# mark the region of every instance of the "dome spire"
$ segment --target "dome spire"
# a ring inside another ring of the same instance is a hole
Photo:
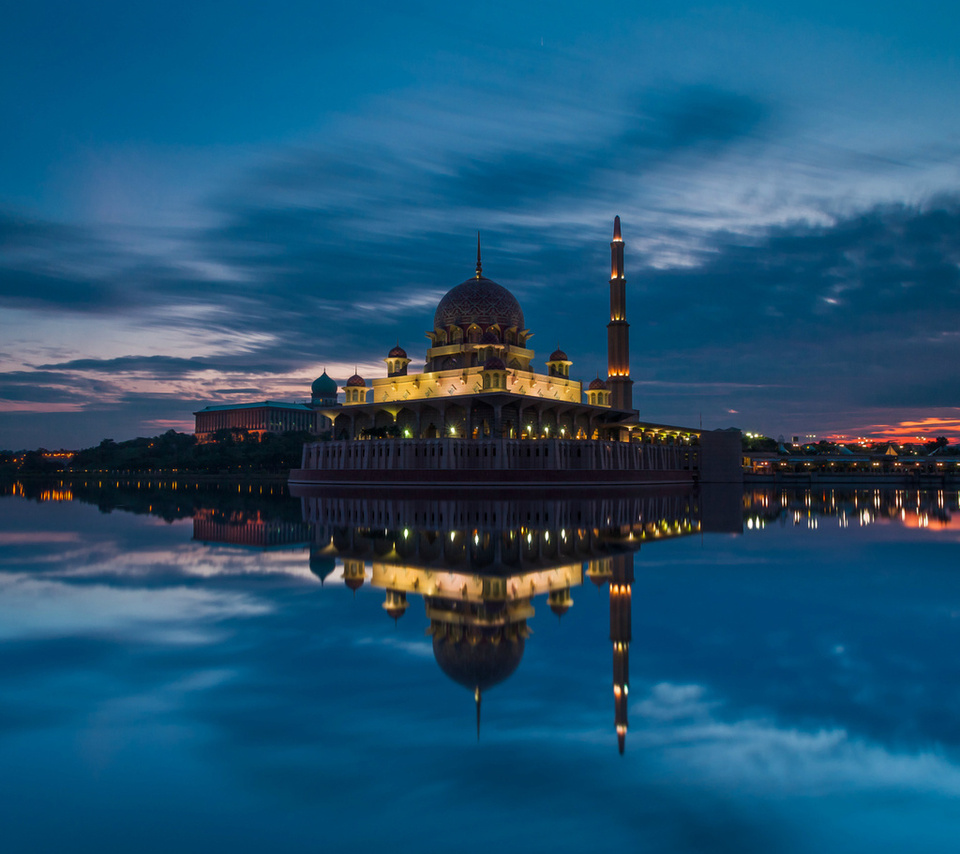
[[[480,737],[481,709],[481,691],[479,685],[475,689],[476,716],[477,740],[479,743]]]
[[[481,253],[480,236],[480,232],[478,230],[477,235],[477,252],[476,277],[477,279],[481,278],[482,274]]]

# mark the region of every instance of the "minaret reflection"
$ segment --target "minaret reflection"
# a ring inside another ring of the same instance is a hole
[[[541,499],[413,498],[303,496],[304,520],[314,525],[315,539],[310,554],[339,560],[344,583],[356,592],[365,582],[384,592],[383,609],[396,621],[406,613],[413,597],[422,597],[435,661],[446,676],[474,694],[479,739],[481,702],[486,693],[516,672],[522,660],[537,597],[543,597],[559,619],[574,605],[573,589],[583,583],[584,574],[599,586],[609,583],[615,722],[619,750],[623,754],[628,723],[629,655],[634,554],[642,543],[699,533],[701,508],[698,494],[688,489],[638,495]]]
[[[634,573],[634,555],[622,555],[612,559],[613,564],[609,595],[610,599],[610,637],[613,647],[613,690],[615,702],[615,723],[620,755],[624,753],[627,728],[627,699],[629,691],[629,647],[631,639],[631,590]]]

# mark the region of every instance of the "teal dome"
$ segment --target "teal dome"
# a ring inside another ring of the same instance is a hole
[[[336,396],[338,389],[337,383],[327,375],[325,370],[322,375],[313,382],[311,389],[313,397],[329,397]]]

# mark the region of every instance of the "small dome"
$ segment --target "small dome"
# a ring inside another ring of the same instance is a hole
[[[388,354],[388,358],[400,358],[404,359],[408,358],[405,350],[398,345],[392,348]]]
[[[344,580],[346,586],[351,590],[355,591],[363,586],[365,578],[362,575],[358,577],[346,577]]]
[[[366,387],[366,382],[359,374],[355,374],[349,378],[346,383],[346,387]]]
[[[519,303],[510,291],[483,276],[469,279],[453,288],[442,298],[435,312],[434,329],[445,329],[450,326],[466,326],[475,323],[484,329],[495,324],[503,328],[515,327],[520,330],[524,330],[524,316]]]
[[[309,559],[309,566],[310,572],[318,578],[322,583],[335,570],[335,558],[328,556],[314,555],[312,552]]]
[[[608,568],[603,568],[592,566],[586,571],[587,577],[599,588],[608,582],[612,576],[612,571]]]
[[[483,370],[506,370],[506,367],[503,361],[497,357],[492,357],[487,359],[483,366]]]
[[[550,608],[553,613],[560,617],[567,613],[571,606],[569,602],[556,602],[550,604]]]
[[[337,383],[324,371],[321,376],[312,383],[311,392],[314,397],[327,397],[336,396],[338,389]]]
[[[480,340],[480,344],[485,345],[497,345],[501,343],[499,336],[491,329],[484,332]]]
[[[558,348],[551,355],[549,361],[569,361],[566,353]]]
[[[591,381],[588,387],[588,390],[606,390],[607,386],[605,382],[601,379],[598,376],[595,380]]]

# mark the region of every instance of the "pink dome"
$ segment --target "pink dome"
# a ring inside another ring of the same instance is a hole
[[[507,289],[483,276],[469,279],[450,290],[441,300],[435,312],[434,325],[435,329],[445,329],[450,326],[465,327],[475,323],[484,329],[495,324],[503,328],[515,327],[519,330],[524,329],[524,317],[520,304]]]

